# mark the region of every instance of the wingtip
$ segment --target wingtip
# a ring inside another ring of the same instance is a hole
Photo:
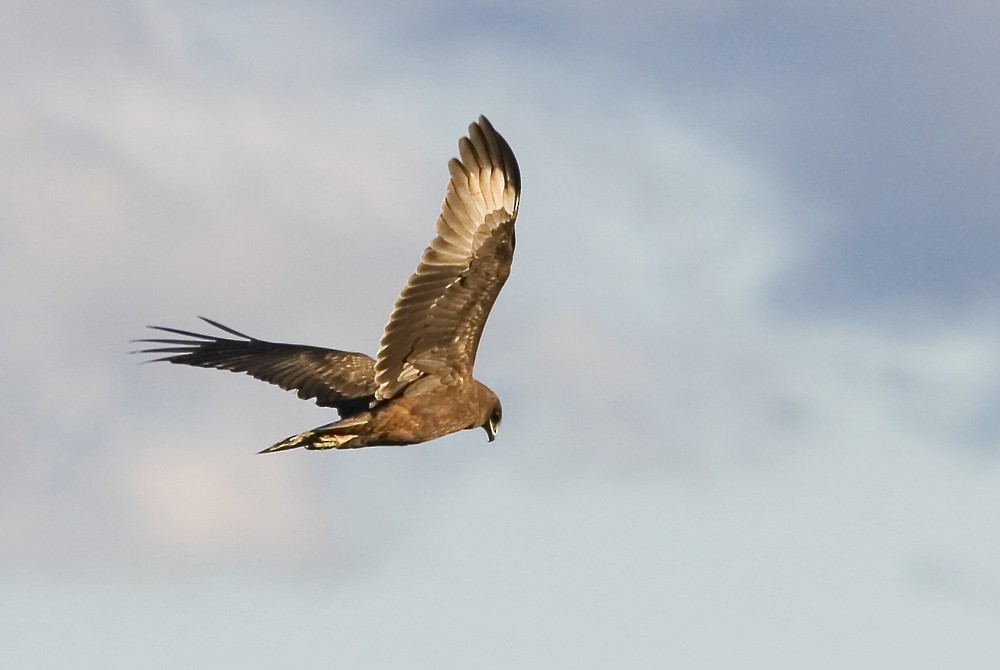
[[[474,132],[473,127],[478,125],[483,133],[494,136],[496,139],[503,163],[504,169],[519,195],[521,188],[521,179],[519,167],[513,151],[505,139],[495,128],[485,115],[480,114],[476,123],[470,125],[470,133]]]
[[[212,319],[200,315],[198,318],[211,325],[223,331],[235,336],[250,340],[256,339],[243,333],[224,325]]]

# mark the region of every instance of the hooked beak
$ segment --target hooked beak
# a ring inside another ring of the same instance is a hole
[[[489,442],[493,442],[496,438],[498,426],[491,420],[485,425],[483,427],[487,434]]]

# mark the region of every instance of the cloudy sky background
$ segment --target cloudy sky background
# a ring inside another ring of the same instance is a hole
[[[941,667],[988,668],[1000,657],[1000,103],[1000,5],[983,2],[661,2],[626,10],[613,3],[373,3],[357,9],[314,2],[15,2],[0,3],[0,433],[0,644],[9,667],[578,667]],[[506,420],[497,443],[471,431],[416,448],[255,456],[277,439],[332,420],[332,414],[247,377],[162,365],[140,366],[128,353],[148,322],[196,329],[201,314],[263,338],[374,352],[391,304],[430,237],[458,137],[479,113],[487,114],[518,155],[524,182],[515,267],[484,336],[476,374],[502,396]]]

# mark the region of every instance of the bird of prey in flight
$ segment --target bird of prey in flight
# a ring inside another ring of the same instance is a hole
[[[494,392],[472,377],[476,353],[487,317],[510,271],[515,244],[514,226],[519,204],[520,173],[511,147],[482,115],[459,141],[459,158],[448,161],[450,178],[434,236],[397,300],[384,332],[376,359],[361,353],[259,340],[208,319],[202,319],[231,337],[208,335],[166,327],[150,327],[181,338],[151,338],[138,341],[155,345],[136,353],[165,354],[156,361],[241,372],[338,411],[339,420],[279,441],[261,454],[295,448],[318,449],[417,444],[465,429],[483,428],[492,442],[501,423],[501,403]]]

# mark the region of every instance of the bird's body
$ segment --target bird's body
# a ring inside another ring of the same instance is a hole
[[[434,237],[400,296],[386,326],[377,358],[354,352],[258,340],[210,320],[205,321],[235,337],[219,337],[166,327],[153,327],[184,338],[140,340],[160,345],[143,351],[167,354],[158,361],[243,372],[339,411],[340,420],[288,438],[265,450],[269,452],[301,447],[317,449],[416,444],[465,429],[483,427],[492,442],[502,417],[498,396],[471,376],[484,323],[510,271],[514,248],[514,225],[519,204],[520,176],[516,160],[508,145],[483,116],[458,143],[461,159],[448,162],[451,178]]]
[[[269,452],[301,447],[314,449],[337,448],[343,449],[376,446],[408,445],[429,441],[461,430],[488,426],[493,407],[499,407],[499,401],[490,389],[476,380],[472,382],[422,395],[402,395],[385,402],[377,403],[372,408],[341,418],[339,421],[290,437],[264,451]],[[494,436],[498,422],[488,432]]]

